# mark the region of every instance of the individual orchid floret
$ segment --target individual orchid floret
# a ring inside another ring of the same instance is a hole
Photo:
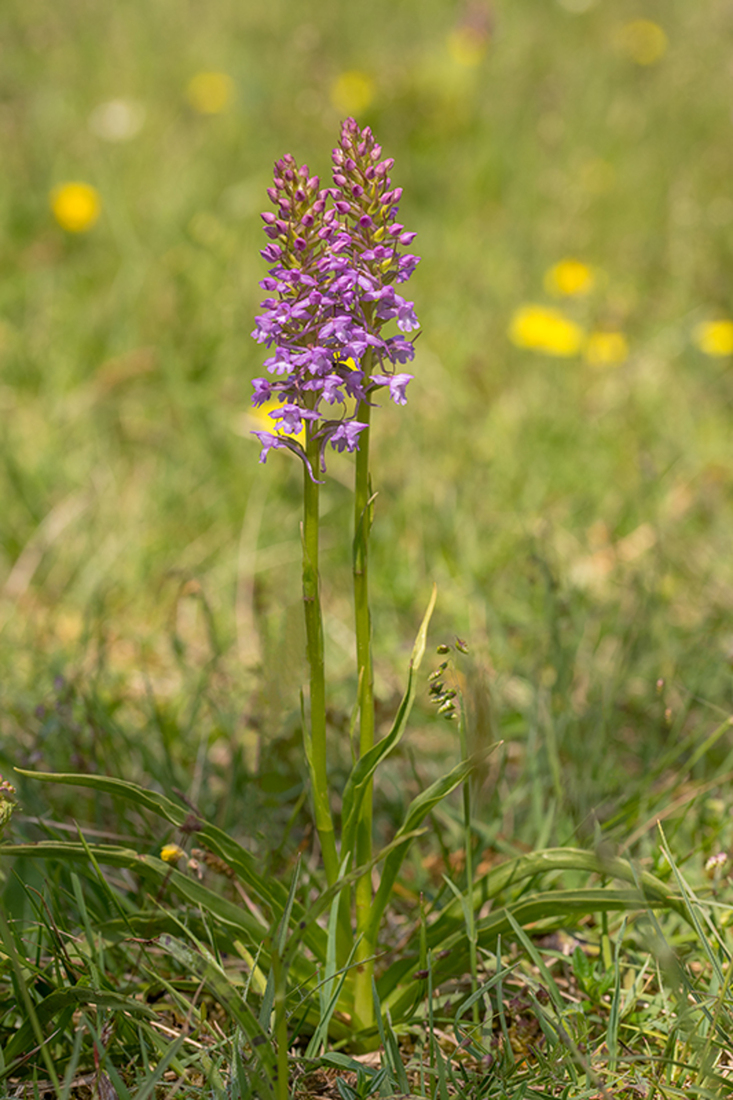
[[[394,403],[400,405],[405,405],[407,402],[405,391],[407,386],[414,376],[406,373],[400,373],[392,375],[371,375],[372,382],[380,386],[389,386],[390,396]]]

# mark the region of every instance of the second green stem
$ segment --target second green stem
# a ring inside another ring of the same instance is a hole
[[[353,561],[353,573],[359,704],[359,754],[362,758],[374,745],[375,729],[373,674],[371,643],[371,621],[368,596],[368,546],[371,521],[371,491],[369,468],[370,405],[362,401],[357,412],[357,418],[368,426],[361,432],[356,458],[355,487],[355,527]],[[366,934],[372,902],[371,868],[357,882],[355,890],[357,935],[362,937],[357,948],[356,959],[358,966],[355,983],[354,1015],[359,1026],[370,1027],[374,1020],[372,986],[374,945]],[[368,864],[372,856],[372,787],[370,783],[363,800],[357,831],[355,862],[358,867]]]
[[[322,856],[328,884],[332,886],[337,881],[339,866],[329,795],[327,771],[326,720],[324,645],[320,592],[319,565],[319,485],[314,479],[319,469],[319,444],[310,437],[310,425],[306,427],[306,451],[313,475],[306,469],[304,475],[303,572],[303,594],[306,628],[306,641],[310,680],[310,722],[305,734],[305,744],[313,794],[315,822],[322,850]]]

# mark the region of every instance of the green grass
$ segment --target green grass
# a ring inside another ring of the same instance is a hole
[[[300,471],[280,453],[260,468],[246,415],[262,352],[249,337],[264,269],[260,215],[273,160],[289,150],[325,177],[342,112],[328,98],[335,77],[354,68],[374,79],[374,101],[358,119],[373,126],[405,191],[401,212],[423,258],[410,287],[423,327],[407,409],[380,408],[372,441],[376,510],[372,541],[374,648],[380,733],[396,713],[408,654],[434,579],[440,588],[430,643],[466,637],[472,654],[462,670],[477,748],[504,740],[474,782],[475,863],[484,868],[545,848],[571,845],[664,879],[683,908],[551,916],[524,930],[509,927],[481,946],[481,1032],[464,1055],[452,1041],[473,1026],[468,963],[453,974],[420,939],[422,892],[427,930],[453,897],[443,873],[462,891],[463,818],[459,798],[441,805],[405,865],[384,941],[387,962],[427,972],[413,1017],[381,1035],[385,1072],[333,1059],[319,1067],[302,1056],[325,999],[290,984],[285,1012],[298,1095],[405,1092],[434,1096],[639,1096],[725,1096],[733,1021],[727,950],[731,862],[708,879],[705,860],[733,850],[730,820],[733,480],[731,359],[705,357],[693,340],[697,323],[731,316],[733,220],[728,69],[733,22],[724,2],[601,0],[577,15],[555,0],[497,1],[490,47],[478,67],[458,66],[445,43],[462,9],[436,0],[342,4],[324,0],[99,5],[5,0],[0,88],[0,501],[0,771],[17,785],[20,805],[5,839],[71,841],[120,844],[152,858],[185,835],[152,814],[101,793],[13,778],[12,768],[114,775],[169,794],[181,789],[207,819],[252,852],[263,875],[290,887],[298,848],[304,857],[296,901],[307,909],[319,887],[301,759],[299,689],[306,679],[299,587]],[[59,1095],[75,1095],[100,1061],[118,1095],[249,1095],[252,1068],[238,1043],[232,984],[258,1015],[264,992],[229,930],[205,920],[166,886],[117,868],[20,858],[4,861],[0,1002],[0,1049],[30,1053],[11,1075],[31,1091],[56,1068]],[[354,684],[350,598],[351,467],[336,455],[323,494],[323,565],[334,777],[346,777]],[[542,284],[548,266],[573,255],[605,272],[592,296],[558,304],[583,325],[624,331],[631,351],[625,364],[607,369],[515,348],[506,335],[514,308],[550,300]],[[426,686],[377,792],[378,843],[389,843],[409,801],[458,760],[458,738],[429,708]],[[53,222],[47,194],[59,181],[79,179],[99,189],[103,215],[90,233],[72,237]],[[494,907],[619,884],[575,870],[508,885]],[[94,107],[122,96],[144,104],[144,127],[129,142],[107,143],[87,125]],[[656,65],[638,66],[619,47],[619,29],[640,16],[662,24],[670,47]],[[236,96],[221,115],[198,116],[185,99],[188,80],[199,70],[230,73]],[[212,953],[203,978],[162,947],[162,933]],[[242,905],[230,880],[206,868],[204,886]]]

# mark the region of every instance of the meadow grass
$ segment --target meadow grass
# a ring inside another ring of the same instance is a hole
[[[567,846],[628,862],[629,874],[658,876],[679,906],[574,914],[568,892],[612,885],[586,868],[510,883],[480,907],[480,993],[472,1005],[468,958],[453,973],[427,932],[453,897],[444,874],[466,898],[464,824],[459,798],[438,806],[403,870],[382,946],[393,963],[412,934],[406,965],[424,974],[421,1003],[377,1037],[383,1062],[355,1061],[336,1013],[325,1058],[304,1058],[339,977],[307,996],[299,972],[272,1010],[291,1052],[291,1085],[300,1095],[561,1096],[726,1096],[733,1020],[728,967],[733,741],[729,727],[733,633],[731,358],[699,349],[699,325],[729,318],[733,230],[728,62],[733,26],[729,5],[714,0],[587,4],[514,0],[470,9],[429,0],[184,5],[152,0],[144,8],[7,0],[1,16],[8,57],[0,80],[0,272],[0,488],[0,769],[20,798],[7,841],[75,841],[121,845],[154,859],[165,843],[197,840],[149,811],[96,791],[39,783],[11,769],[111,775],[190,800],[207,820],[243,844],[287,896],[302,852],[294,904],[308,910],[319,884],[301,756],[299,691],[306,678],[299,587],[300,470],[282,454],[259,467],[248,402],[262,351],[249,339],[264,267],[259,216],[273,161],[288,149],[324,176],[340,118],[354,110],[395,158],[405,224],[417,228],[421,263],[410,286],[423,324],[408,408],[381,407],[372,440],[376,509],[371,558],[378,732],[386,732],[397,708],[409,652],[434,580],[440,592],[430,642],[470,641],[457,678],[469,706],[475,748],[504,741],[473,780],[473,833],[479,874],[537,850]],[[4,859],[0,968],[0,1072],[8,1095],[39,1095],[55,1072],[60,1097],[109,1086],[118,1096],[257,1095],[278,1067],[244,1062],[242,1002],[270,1026],[265,970],[235,935],[161,882],[93,861]],[[355,691],[350,600],[351,462],[335,455],[322,496],[323,592],[335,785],[350,769],[349,728]],[[407,735],[376,790],[377,842],[388,845],[410,799],[459,759],[458,735],[433,715],[423,683]],[[508,335],[515,310],[532,303],[554,307],[584,329],[624,333],[626,360],[604,365],[515,347]],[[65,181],[86,181],[100,194],[101,217],[86,233],[68,233],[54,220],[48,194]],[[572,256],[596,273],[589,295],[558,297],[545,288],[547,269]],[[663,27],[667,49],[650,65],[633,60],[626,27],[642,18]],[[99,104],[125,101],[129,138],[113,141]],[[219,110],[202,113],[200,73],[224,73]],[[210,891],[249,913],[226,874],[202,869]],[[524,918],[493,928],[492,911],[513,904]],[[271,966],[295,966],[286,945]]]

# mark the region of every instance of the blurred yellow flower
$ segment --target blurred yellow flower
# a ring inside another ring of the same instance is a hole
[[[339,111],[349,115],[357,115],[367,110],[374,100],[375,92],[374,82],[370,76],[360,71],[348,71],[341,74],[333,83],[330,90],[330,99],[333,106]]]
[[[584,333],[582,328],[559,311],[545,306],[529,304],[518,308],[512,316],[509,328],[509,339],[517,346],[527,348],[554,356],[563,357],[574,356],[580,349],[584,340]]]
[[[49,199],[53,214],[58,224],[68,232],[79,233],[88,231],[97,222],[101,209],[101,202],[97,190],[89,184],[82,182],[66,182],[55,187],[50,193]]]
[[[697,326],[693,334],[696,345],[706,354],[715,357],[724,357],[733,354],[733,320],[719,320],[711,322],[706,322]]]
[[[632,60],[640,65],[648,66],[657,63],[667,51],[668,45],[668,39],[664,30],[656,23],[646,19],[638,19],[625,24],[620,33],[620,46]]]
[[[628,356],[628,343],[624,334],[618,331],[600,330],[589,333],[584,352],[586,361],[593,366],[607,366],[618,365],[624,362]]]
[[[586,295],[592,290],[595,283],[595,275],[593,269],[581,261],[571,258],[567,258],[562,260],[549,269],[544,276],[544,285],[548,293],[567,296]]]
[[[163,861],[169,863],[176,863],[185,856],[185,852],[177,844],[169,844],[164,846],[161,850],[160,856]]]
[[[231,77],[227,73],[215,71],[203,71],[195,74],[188,83],[186,91],[188,100],[192,108],[200,114],[215,114],[220,113],[230,106],[234,96],[234,83]]]
[[[489,35],[469,25],[465,25],[452,30],[448,35],[446,41],[448,52],[453,61],[465,67],[472,67],[478,65],[485,57],[489,42]]]

